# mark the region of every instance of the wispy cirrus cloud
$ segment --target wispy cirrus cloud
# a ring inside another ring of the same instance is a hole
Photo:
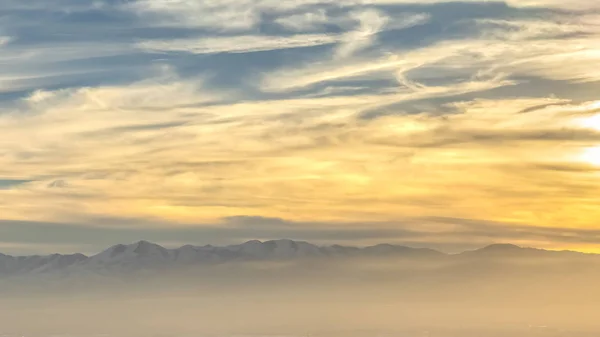
[[[317,34],[303,34],[305,35],[287,36],[238,36],[226,38],[203,38],[197,39],[146,41],[136,44],[139,48],[150,51],[173,52],[181,51],[196,54],[239,53],[245,53],[284,49],[303,48],[324,45],[333,44],[339,41],[339,38],[333,35]]]
[[[24,222],[81,224],[81,232],[98,227],[108,241],[119,239],[118,228],[137,226],[127,238],[147,233],[171,233],[174,242],[188,229],[224,241],[253,237],[284,236],[334,242],[336,230],[347,228],[339,241],[365,243],[391,238],[400,243],[460,247],[499,238],[547,247],[592,249],[598,215],[600,124],[597,92],[600,76],[596,69],[600,33],[593,2],[568,3],[551,0],[476,2],[381,0],[226,1],[146,0],[124,2],[98,1],[92,5],[70,0],[20,2],[9,0],[1,10],[0,42],[0,215],[8,229]],[[238,215],[260,220],[241,230],[227,221]],[[468,229],[462,219],[477,219],[480,224],[494,223],[499,227]],[[274,217],[285,231],[262,227]],[[377,232],[355,226],[359,223],[377,224]],[[13,236],[14,244],[33,244]],[[68,245],[76,238],[52,244]]]
[[[133,11],[139,15],[145,16],[148,20],[153,20],[156,24],[166,26],[181,26],[210,28],[220,30],[242,31],[251,29],[257,25],[260,21],[260,7],[254,6],[248,1],[235,2],[230,0],[202,2],[185,0],[141,0],[125,4],[125,8]]]
[[[354,53],[372,44],[377,33],[379,33],[385,26],[389,18],[381,12],[371,9],[369,10],[351,12],[350,17],[359,23],[357,29],[344,34],[342,38],[342,42],[336,51],[335,56],[338,58],[342,58],[350,56]]]
[[[198,107],[191,105],[158,109],[141,121],[137,115],[153,102],[136,100],[136,95],[155,97],[160,87],[140,89],[132,86],[129,100],[123,100],[123,87],[115,98],[111,90],[101,88],[74,93],[46,106],[43,99],[34,99],[39,115],[4,117],[2,127],[10,131],[2,136],[3,142],[18,140],[3,165],[32,176],[43,166],[47,180],[13,193],[11,202],[4,205],[5,214],[18,214],[26,210],[15,206],[15,200],[29,200],[27,208],[37,204],[39,217],[63,219],[73,213],[72,207],[61,208],[61,200],[72,206],[74,195],[92,208],[81,206],[82,215],[90,211],[117,216],[127,207],[127,214],[164,218],[174,221],[208,220],[222,212],[289,217],[288,208],[303,210],[304,217],[315,219],[388,219],[405,214],[428,214],[442,199],[447,216],[459,212],[466,217],[477,217],[482,211],[498,220],[544,221],[508,212],[507,208],[522,191],[524,199],[545,186],[544,175],[527,176],[542,164],[581,162],[577,153],[600,139],[597,130],[569,121],[580,115],[579,106],[549,105],[564,102],[553,100],[482,101],[454,106],[462,112],[449,117],[425,114],[388,116],[367,122],[360,119],[360,113],[382,104],[380,95],[245,103]],[[564,193],[561,203],[570,203],[570,189],[576,189],[576,182],[554,186],[556,198]],[[525,179],[521,190],[503,191],[506,179]],[[517,175],[502,168],[512,165],[515,158],[528,158]],[[38,139],[24,142],[19,135],[23,129],[35,131]],[[57,179],[68,181],[66,188],[50,191],[48,184]],[[458,179],[454,171],[466,167],[478,175]],[[200,91],[193,91],[176,101],[197,102]],[[578,188],[581,197],[593,195],[593,185]],[[559,144],[566,141],[571,144],[562,151],[546,146],[549,142]],[[314,196],[310,190],[325,187],[330,191],[327,196]],[[483,194],[496,201],[486,208],[479,200]],[[447,188],[447,192],[427,193],[435,185]],[[469,193],[453,195],[458,186],[464,186]],[[566,172],[546,171],[557,179]],[[523,114],[523,110],[538,106],[549,106]],[[395,191],[388,178],[404,187]],[[529,202],[531,207],[543,206],[543,197],[538,204]],[[495,206],[507,203],[500,214]],[[94,163],[93,169],[76,163]],[[390,209],[395,200],[403,202]],[[97,179],[94,172],[104,172]],[[489,177],[482,186],[482,176]],[[462,205],[473,206],[459,211]],[[47,202],[50,194],[55,203]],[[578,199],[579,207],[586,206]],[[351,145],[352,151],[343,150]]]
[[[336,19],[328,15],[325,9],[315,9],[317,10],[286,16],[281,16],[273,21],[276,23],[289,30],[304,32],[309,31],[322,30],[327,24],[335,23]]]

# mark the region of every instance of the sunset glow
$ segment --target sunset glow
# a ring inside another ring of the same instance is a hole
[[[587,162],[594,165],[600,166],[600,147],[594,147],[592,148],[588,148],[584,150],[582,155],[582,159]]]
[[[102,247],[118,238],[117,229],[138,238],[165,230],[172,242],[192,239],[205,243],[229,243],[255,236],[262,239],[286,237],[357,244],[381,242],[467,248],[498,241],[526,242],[547,248],[593,249],[585,231],[600,230],[600,69],[599,1],[542,0],[496,1],[395,0],[375,1],[284,0],[220,1],[164,0],[109,1],[7,0],[0,11],[0,223],[10,229],[0,245],[24,252],[72,250],[78,242],[28,234],[39,226],[56,231],[74,226],[90,247]],[[272,222],[284,224],[275,228],[261,226]],[[249,234],[248,227],[264,229]],[[514,226],[530,228],[517,233]],[[405,236],[407,229],[418,233]]]

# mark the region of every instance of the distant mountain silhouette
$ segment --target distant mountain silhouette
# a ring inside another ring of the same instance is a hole
[[[304,241],[282,240],[263,241],[253,240],[241,244],[225,246],[214,246],[210,245],[200,246],[187,245],[174,249],[168,249],[157,244],[145,241],[140,241],[129,245],[119,244],[111,247],[95,255],[89,257],[82,254],[63,255],[57,254],[42,256],[22,256],[18,257],[0,254],[0,277],[20,275],[36,275],[49,273],[106,272],[129,272],[139,270],[150,270],[220,264],[231,262],[256,261],[272,261],[314,259],[326,260],[340,258],[391,258],[464,261],[473,259],[490,261],[494,259],[529,257],[542,258],[585,256],[597,257],[598,256],[567,251],[560,252],[521,247],[510,244],[495,244],[476,250],[455,254],[446,254],[432,249],[386,244],[380,244],[363,248],[337,245],[319,246]]]

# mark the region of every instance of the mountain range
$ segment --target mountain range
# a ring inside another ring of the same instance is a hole
[[[157,244],[145,241],[140,241],[129,245],[119,244],[111,247],[95,255],[89,256],[78,254],[65,255],[57,254],[42,256],[13,256],[0,254],[0,278],[23,275],[34,275],[58,273],[67,274],[83,271],[92,273],[117,272],[126,272],[175,268],[190,268],[196,266],[216,265],[231,262],[256,261],[269,261],[348,258],[394,258],[440,260],[456,259],[461,261],[468,260],[503,258],[533,258],[538,259],[560,257],[578,257],[595,258],[599,256],[568,251],[550,251],[507,244],[495,244],[476,250],[455,254],[447,254],[432,249],[418,248],[387,244],[381,244],[362,248],[336,245],[326,246],[318,246],[307,242],[288,240],[277,240],[263,241],[253,240],[241,244],[225,246],[214,246],[210,245],[200,246],[187,245],[174,249],[168,249]]]

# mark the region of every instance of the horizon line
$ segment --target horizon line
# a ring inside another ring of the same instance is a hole
[[[243,245],[248,243],[257,242],[262,244],[270,242],[282,242],[305,243],[319,248],[334,247],[338,247],[362,249],[370,248],[380,246],[390,246],[398,248],[406,248],[416,250],[426,250],[439,253],[444,255],[451,256],[480,251],[492,248],[507,248],[523,250],[533,250],[546,252],[569,253],[575,253],[585,255],[600,255],[600,254],[566,249],[561,250],[541,248],[529,246],[525,246],[504,242],[493,243],[484,245],[479,248],[463,250],[455,253],[449,253],[437,249],[426,247],[417,247],[401,244],[380,243],[362,246],[352,245],[330,244],[322,244],[324,245],[314,244],[305,240],[281,239],[254,239],[248,240],[238,243],[223,245],[213,245],[211,244],[197,245],[189,243],[169,248],[155,242],[143,239],[128,243],[118,243],[106,247],[106,248],[91,254],[85,254],[80,252],[68,253],[59,253],[37,254],[21,255],[5,254],[0,251],[0,255],[12,257],[23,257],[46,256],[58,255],[59,256],[70,256],[81,255],[87,258],[100,254],[112,248],[120,246],[132,246],[142,244],[148,244],[160,247],[166,250],[174,251],[188,246],[197,247],[213,247],[217,248]]]

